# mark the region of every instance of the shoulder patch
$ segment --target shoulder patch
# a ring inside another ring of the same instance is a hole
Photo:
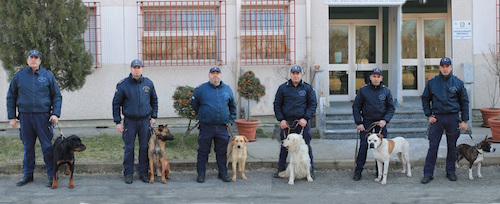
[[[436,76],[432,76],[428,79],[430,80],[434,79]]]
[[[119,84],[123,83],[125,79],[123,79],[119,81],[118,84]]]

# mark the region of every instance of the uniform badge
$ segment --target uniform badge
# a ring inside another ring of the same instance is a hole
[[[306,95],[306,91],[304,90],[300,90],[299,93],[300,96],[305,96]]]
[[[195,98],[194,94],[191,98],[193,101]]]
[[[148,93],[150,90],[151,89],[147,86],[145,86],[142,88],[145,93]]]
[[[41,75],[38,79],[39,82],[45,82],[46,80],[46,78],[42,76]]]
[[[450,87],[449,90],[451,93],[457,93],[457,88],[455,87]]]
[[[386,95],[384,94],[380,94],[378,98],[382,101],[385,101],[386,99]]]

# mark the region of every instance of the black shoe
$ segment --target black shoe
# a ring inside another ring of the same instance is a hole
[[[125,179],[125,183],[128,184],[132,184],[133,182],[133,176],[126,176]]]
[[[449,180],[452,181],[456,181],[457,179],[457,177],[455,173],[447,173],[447,175],[446,175]]]
[[[144,175],[140,175],[140,179],[145,183],[149,183],[149,179],[148,176]]]
[[[205,175],[203,174],[199,174],[196,181],[199,183],[204,183],[205,179]]]
[[[223,176],[220,174],[218,174],[218,178],[225,182],[231,182],[232,180],[229,176],[225,175]]]
[[[275,178],[280,178],[279,175],[280,171],[278,171],[274,173],[273,176]]]
[[[312,179],[315,180],[315,177],[314,170],[311,170],[310,173]]]
[[[33,182],[33,176],[29,177],[24,177],[19,180],[16,184],[16,186],[23,186],[28,183],[31,182]]]
[[[358,181],[361,180],[361,173],[355,173],[353,179],[354,181]]]
[[[53,178],[54,177],[48,177],[48,181],[46,183],[46,187],[51,187],[52,186]]]
[[[433,176],[424,176],[422,180],[421,181],[422,184],[426,184],[430,182],[432,179],[433,181]]]

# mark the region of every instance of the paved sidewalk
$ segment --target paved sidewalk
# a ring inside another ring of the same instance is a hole
[[[354,156],[356,143],[355,139],[341,140],[313,139],[311,143],[313,150],[315,168],[321,170],[352,170],[354,167]],[[280,141],[269,138],[257,138],[257,141],[253,142],[247,144],[248,153],[247,166],[248,169],[270,168],[276,168],[279,154]],[[428,147],[428,140],[424,138],[409,138],[411,165],[416,167],[424,165]],[[92,173],[103,172],[118,172],[122,171],[122,164],[121,163],[78,163],[77,171]],[[103,134],[116,134],[116,130],[112,128],[96,129],[98,128],[68,128],[62,130],[66,134],[76,134],[82,137]],[[172,169],[179,170],[195,170],[196,161],[179,161],[168,159],[172,164]],[[493,147],[498,148],[499,150],[493,153],[485,154],[485,165],[500,165],[500,144],[493,143]],[[472,129],[474,141],[479,142],[487,135],[491,135],[490,129],[477,126]],[[22,168],[21,164],[0,164],[0,173],[20,173]],[[446,140],[443,136],[438,154],[438,165],[443,165],[446,157]],[[468,134],[462,134],[459,139],[458,144],[466,143],[471,144],[475,143],[470,138]],[[371,152],[369,150],[366,168],[374,168],[375,163]],[[0,133],[0,137],[4,136],[9,137],[18,134],[15,130],[8,130]],[[401,168],[401,165],[397,158],[392,158],[391,168]],[[215,161],[210,159],[208,169],[216,169]],[[43,164],[37,164],[37,170],[41,173]],[[460,163],[465,165],[465,160]]]

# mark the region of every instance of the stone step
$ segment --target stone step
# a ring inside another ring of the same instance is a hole
[[[426,127],[422,127],[420,128],[388,128],[388,137],[391,138],[398,137],[398,136],[406,138],[427,138],[426,133],[427,129]],[[325,130],[325,134],[324,139],[354,139],[358,138],[357,131],[354,127],[354,129],[332,130]]]
[[[417,110],[413,111],[396,111],[392,119],[390,120],[399,119],[426,119],[424,114],[422,110]],[[327,121],[336,120],[353,120],[352,110],[351,112],[345,111],[339,112],[332,112],[326,113],[325,117]]]
[[[428,121],[425,119],[393,119],[388,125],[389,128],[414,128],[425,127],[428,125]],[[352,129],[356,129],[356,125],[355,125],[353,120],[329,120],[331,121],[326,121],[326,129],[329,130],[333,130]]]

